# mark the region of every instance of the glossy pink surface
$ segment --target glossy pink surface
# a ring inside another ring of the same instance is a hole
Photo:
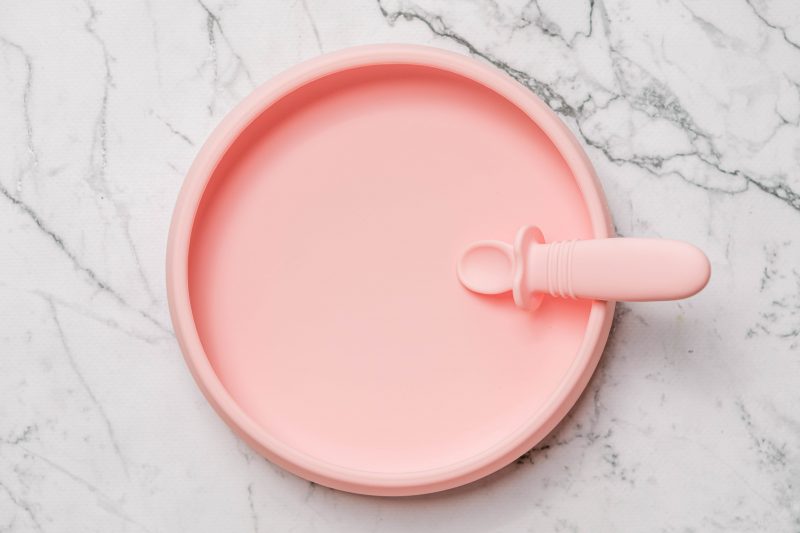
[[[302,65],[259,89],[228,117],[202,149],[181,193],[171,230],[168,270],[170,305],[178,337],[192,371],[214,407],[238,433],[268,458],[304,477],[342,490],[383,495],[415,494],[445,489],[474,480],[507,464],[544,437],[573,404],[594,369],[609,328],[613,304],[546,298],[535,313],[521,312],[506,296],[484,297],[465,291],[455,272],[459,255],[469,243],[483,238],[512,237],[517,228],[535,219],[549,239],[582,239],[608,236],[608,221],[601,194],[585,156],[560,121],[533,95],[499,72],[461,56],[421,47],[385,46],[349,50]]]

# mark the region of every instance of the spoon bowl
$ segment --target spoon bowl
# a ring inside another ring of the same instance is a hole
[[[501,294],[510,291],[512,287],[514,260],[514,254],[513,247],[507,243],[495,240],[487,240],[473,243],[464,251],[458,263],[458,277],[462,284],[471,291],[482,294],[491,295]]]

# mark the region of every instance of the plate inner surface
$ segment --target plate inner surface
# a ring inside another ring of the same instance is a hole
[[[384,65],[337,72],[303,87],[271,106],[237,138],[214,172],[195,219],[189,254],[189,287],[192,311],[202,344],[221,381],[245,412],[276,438],[312,456],[340,466],[374,472],[416,472],[458,463],[499,443],[537,413],[561,383],[584,336],[591,303],[547,298],[534,314],[517,309],[509,296],[487,297],[470,293],[458,283],[455,264],[461,251],[475,239],[511,239],[522,224],[539,224],[548,240],[593,237],[584,198],[562,156],[538,127],[519,109],[489,89],[466,78],[429,67]]]

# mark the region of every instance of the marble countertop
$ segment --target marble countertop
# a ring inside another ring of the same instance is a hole
[[[465,2],[382,0],[256,2],[232,0],[15,2],[0,5],[0,497],[0,531],[257,531],[510,531],[800,531],[800,4],[793,1],[474,0]],[[703,294],[682,302],[620,305],[612,336],[595,377],[574,410],[553,434],[515,464],[480,482],[444,494],[402,499],[365,498],[318,487],[270,465],[235,437],[207,404],[186,369],[171,329],[166,302],[163,270],[167,224],[183,176],[204,139],[230,108],[253,88],[298,61],[347,46],[378,42],[424,43],[475,56],[502,69],[542,97],[567,123],[586,147],[605,188],[619,234],[687,239],[707,251],[715,272]]]

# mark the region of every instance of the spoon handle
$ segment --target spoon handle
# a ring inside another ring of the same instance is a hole
[[[605,300],[638,301],[671,300],[688,297],[700,291],[706,284],[710,275],[710,266],[707,257],[697,248],[687,243],[672,240],[625,238],[602,239],[558,242],[531,246],[527,266],[527,288],[533,292],[545,293],[560,297]]]

